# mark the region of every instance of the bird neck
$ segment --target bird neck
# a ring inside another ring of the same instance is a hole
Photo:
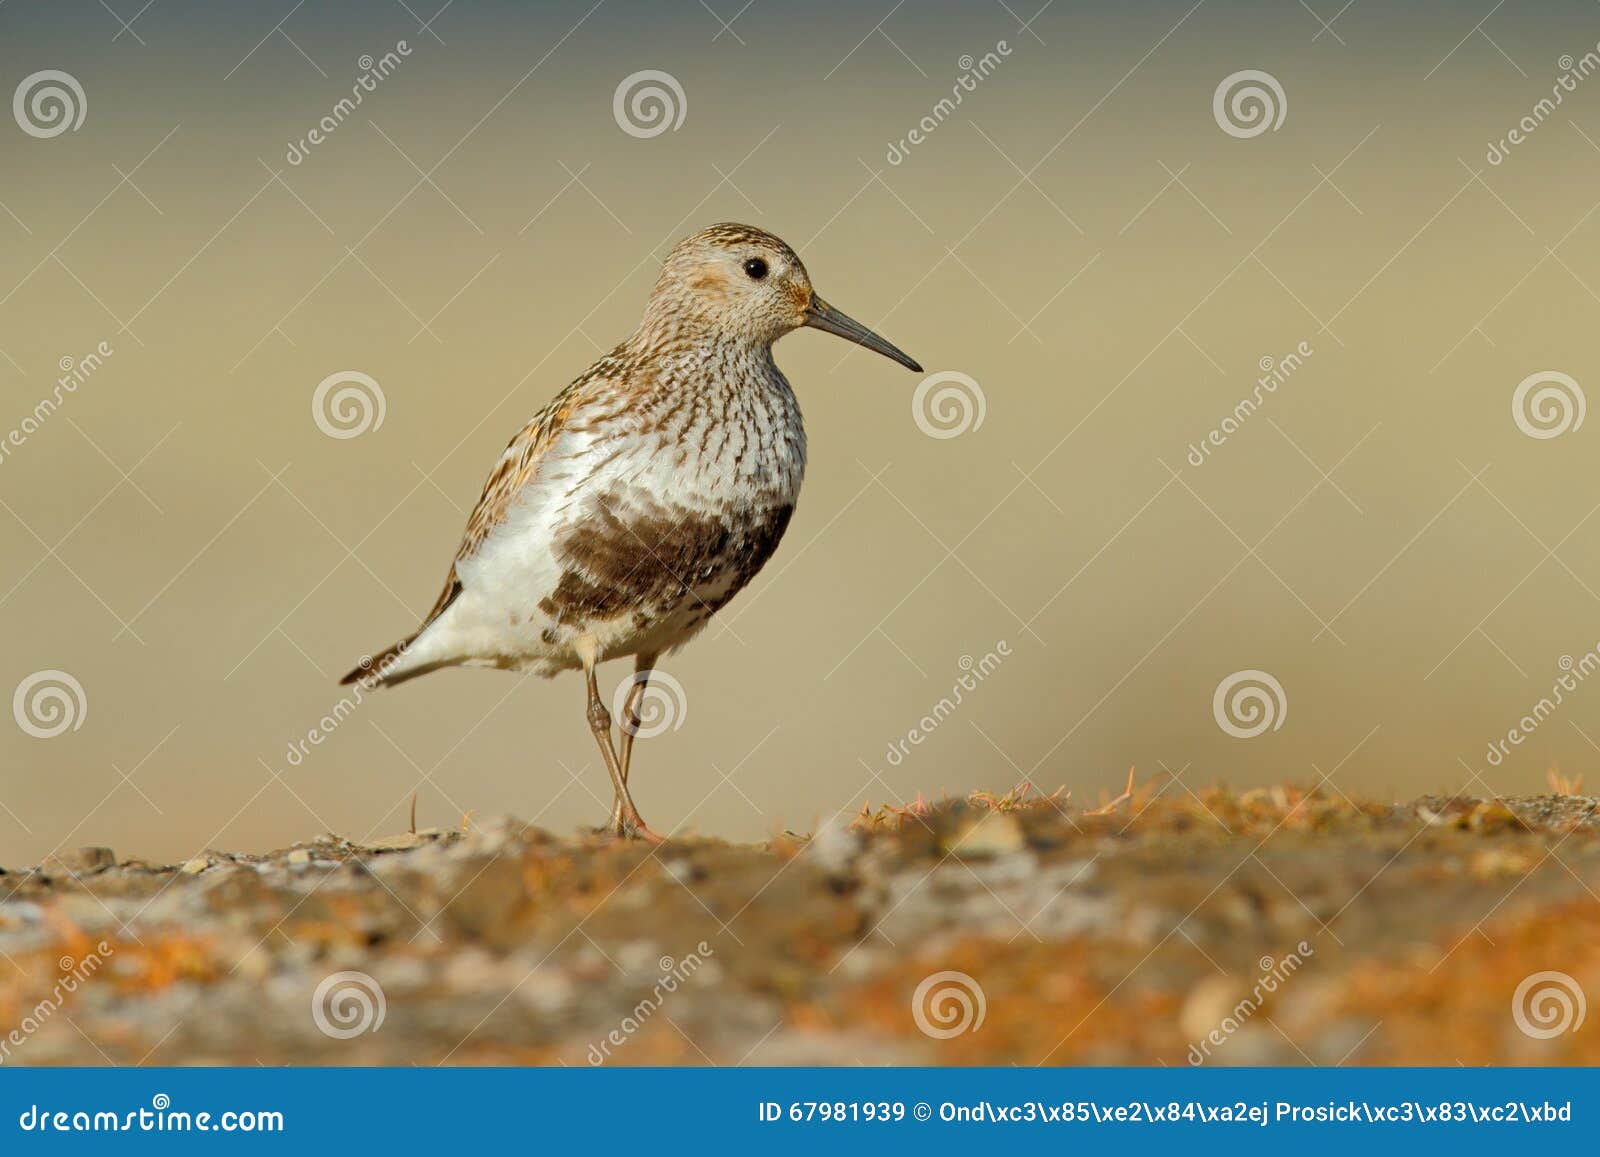
[[[662,370],[678,370],[688,373],[716,370],[742,377],[746,375],[764,377],[776,372],[771,340],[730,331],[691,313],[650,309],[626,344],[630,353]]]

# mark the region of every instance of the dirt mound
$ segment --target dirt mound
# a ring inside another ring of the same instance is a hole
[[[1025,793],[863,814],[854,825],[748,847],[692,838],[657,848],[558,838],[508,819],[359,845],[329,836],[266,855],[209,852],[183,865],[156,865],[84,848],[0,879],[0,1062],[13,1064],[946,1063],[1600,1063],[1600,1028],[1581,1020],[1585,992],[1600,995],[1600,801],[1566,795],[1496,801],[1427,798],[1403,806],[1353,802],[1326,789],[1194,792],[1172,783],[1093,813]]]

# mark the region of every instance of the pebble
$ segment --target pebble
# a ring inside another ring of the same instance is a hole
[[[475,946],[458,949],[447,958],[441,971],[441,980],[447,988],[456,992],[479,993],[504,993],[525,973],[511,968],[502,960]]]
[[[100,846],[86,846],[60,852],[47,858],[40,868],[48,875],[69,875],[73,876],[90,875],[107,869],[116,865],[116,857],[112,848]]]
[[[1248,987],[1236,978],[1219,974],[1212,974],[1203,978],[1190,989],[1179,1014],[1178,1024],[1185,1036],[1194,1039],[1206,1038],[1213,1030],[1227,1033],[1229,1027],[1238,1023],[1235,1014],[1238,1003],[1246,993]]]
[[[823,871],[836,876],[845,875],[861,852],[863,842],[859,834],[851,830],[848,824],[840,819],[825,824],[817,831],[808,844],[805,852]]]
[[[408,832],[392,836],[378,838],[368,842],[365,846],[373,850],[386,851],[410,850],[430,841],[430,837],[424,836],[421,832],[415,833]]]
[[[385,960],[375,969],[376,977],[386,991],[409,991],[424,988],[433,976],[433,970],[428,961],[416,956],[403,956]]]
[[[946,846],[950,854],[962,859],[990,858],[1018,852],[1027,848],[1026,838],[1019,821],[1009,813],[990,810],[955,834],[955,839],[947,841]]]
[[[576,995],[575,987],[570,979],[558,971],[536,966],[523,980],[515,990],[516,997],[525,1005],[539,1013],[550,1015],[569,1010],[574,1004]]]
[[[201,857],[192,859],[183,864],[181,870],[184,874],[196,875],[204,871],[210,866],[210,862],[205,858]]]
[[[642,977],[670,970],[677,959],[671,955],[662,955],[659,948],[649,940],[635,939],[622,944],[611,953],[623,973],[638,977]]]
[[[662,862],[662,873],[667,877],[682,884],[687,884],[697,879],[697,871],[693,861],[686,857]]]

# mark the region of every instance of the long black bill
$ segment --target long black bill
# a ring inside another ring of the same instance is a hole
[[[839,336],[891,359],[915,372],[922,373],[922,367],[905,353],[876,333],[844,314],[813,294],[805,315],[805,325]]]

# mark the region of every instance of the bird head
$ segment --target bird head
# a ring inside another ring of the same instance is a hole
[[[829,305],[814,290],[807,270],[795,252],[778,237],[754,227],[730,223],[711,226],[680,241],[669,253],[651,299],[651,312],[708,327],[719,333],[768,345],[797,328],[810,327],[832,333],[881,354],[919,373],[922,368],[910,357],[876,333]]]

